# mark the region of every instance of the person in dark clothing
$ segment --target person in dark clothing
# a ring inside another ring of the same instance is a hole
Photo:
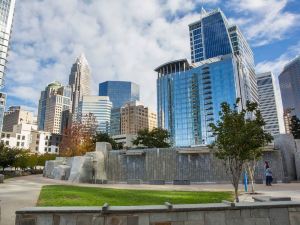
[[[266,180],[266,184],[267,186],[271,186],[272,180],[273,180],[272,177],[272,172],[269,165],[267,163],[265,171]]]

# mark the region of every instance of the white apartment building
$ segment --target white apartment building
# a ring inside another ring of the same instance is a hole
[[[28,149],[34,153],[44,154],[45,153],[58,154],[59,150],[59,144],[61,140],[61,136],[56,134],[52,134],[49,132],[41,131],[37,131],[37,125],[27,124],[23,123],[21,124],[14,125],[12,132],[2,132],[0,141],[6,145],[13,148]]]

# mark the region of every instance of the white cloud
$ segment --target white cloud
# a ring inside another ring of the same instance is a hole
[[[257,64],[256,69],[257,72],[265,72],[269,71],[273,72],[276,76],[277,77],[283,69],[285,65],[289,62],[294,58],[299,55],[300,55],[300,40],[297,44],[292,46],[288,48],[286,52],[274,60],[270,61],[263,61]]]
[[[285,9],[288,3],[288,0],[230,0],[228,7],[237,12],[240,17],[229,20],[233,21],[242,27],[248,39],[252,41],[255,46],[259,46],[267,44],[272,42],[278,40],[284,39],[290,31],[292,27],[296,28],[299,24],[300,15],[294,13],[286,12]]]
[[[40,92],[46,85],[54,80],[67,83],[71,66],[75,59],[81,52],[85,52],[92,70],[93,82],[93,93],[98,94],[98,83],[108,80],[127,80],[136,82],[140,85],[141,93],[141,100],[151,107],[156,109],[156,74],[153,69],[167,61],[179,58],[190,58],[188,24],[198,19],[200,14],[194,10],[203,4],[215,7],[219,0],[153,0],[149,1],[133,0],[106,1],[102,0],[66,0],[62,1],[44,0],[17,1],[14,24],[12,49],[9,59],[9,69],[6,80],[8,96],[13,96],[26,101],[32,106],[37,106]],[[259,43],[266,40],[270,41],[273,35],[275,39],[282,38],[288,29],[278,22],[277,17],[283,15],[285,20],[288,16],[298,16],[283,11],[286,1],[282,0],[264,0],[275,6],[269,10],[263,0],[251,0],[250,9],[246,7],[250,0],[229,0],[238,5],[233,9],[240,8],[241,17],[233,20],[247,27],[250,23],[249,31],[245,30],[247,37]],[[270,18],[272,27],[266,25],[266,18]],[[256,31],[254,25],[249,22],[254,19],[258,26]],[[292,18],[289,23],[295,23]],[[277,31],[277,24],[281,29]],[[262,25],[258,23],[261,19]],[[265,27],[266,31],[261,28]]]
[[[49,82],[56,80],[67,84],[71,66],[75,59],[81,52],[85,52],[92,70],[93,82],[93,94],[98,94],[98,83],[107,80],[127,80],[136,82],[140,85],[141,93],[141,100],[151,107],[156,109],[156,73],[152,70],[166,61],[185,57],[190,58],[189,48],[188,25],[199,17],[199,13],[193,13],[194,9],[203,1],[183,0],[155,0],[151,1],[129,0],[110,1],[98,0],[67,0],[61,1],[43,0],[39,1],[33,0],[17,1],[14,24],[12,49],[9,60],[9,70],[7,76],[7,82],[8,95],[16,97],[20,100],[26,99],[33,106],[37,106],[40,91],[44,89]],[[205,3],[215,4],[219,0],[204,0]],[[177,14],[184,12],[184,16],[179,18]]]
[[[29,100],[29,101],[38,102],[38,100],[40,96],[40,90],[36,89],[33,83],[32,87],[26,86],[20,86],[16,88],[14,88],[7,94],[9,94],[8,98],[10,96],[19,98],[21,101],[26,102]]]

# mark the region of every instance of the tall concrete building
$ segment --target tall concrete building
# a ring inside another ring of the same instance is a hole
[[[263,73],[257,74],[257,82],[259,97],[259,104],[262,116],[266,124],[264,128],[267,132],[273,135],[276,135],[280,133],[284,133],[283,114],[281,107],[282,108],[279,104],[281,100],[277,100],[277,99],[280,95],[275,87],[275,80],[273,74],[270,72],[265,72],[267,73]]]
[[[78,109],[80,101],[81,101],[83,96],[86,95],[90,95],[90,84],[91,74],[89,66],[86,58],[84,54],[81,54],[76,60],[71,69],[71,72],[69,78],[69,85],[71,86],[72,92],[72,98],[71,96],[72,104],[72,116],[74,121],[80,120],[79,109]]]
[[[245,107],[247,100],[254,102],[258,102],[258,96],[256,79],[255,75],[253,54],[246,40],[239,29],[236,25],[230,25],[222,11],[218,9],[208,12],[202,9],[199,20],[189,25],[191,56],[191,64],[185,59],[176,60],[165,63],[155,69],[158,75],[157,82],[157,94],[158,126],[168,130],[171,135],[172,143],[176,146],[181,147],[207,144],[211,144],[215,139],[209,124],[216,123],[219,119],[220,104],[225,101],[231,105],[235,103],[237,98],[241,99],[239,109]]]
[[[5,83],[4,78],[5,80],[6,67],[7,61],[10,42],[11,37],[13,20],[14,14],[15,4],[15,0],[1,0],[0,3],[0,40],[1,44],[0,53],[0,131],[2,130],[3,120],[5,108],[6,98],[6,94],[2,92],[1,91]]]
[[[39,100],[38,113],[38,130],[44,130],[45,128],[45,120],[47,104],[47,101],[51,96],[56,94],[58,90],[62,85],[58,82],[57,81],[53,82],[48,85],[47,86],[44,91],[41,92],[41,95]]]
[[[289,109],[294,109],[291,113],[299,118],[300,118],[300,55],[286,65],[281,73],[280,72],[279,78],[279,82],[281,93],[283,107],[284,111],[285,111]]]
[[[23,123],[28,124],[32,124],[36,123],[35,118],[32,112],[22,109],[21,106],[11,106],[7,112],[5,112],[3,123],[3,131],[8,132],[12,132],[13,130],[13,126],[19,124]]]
[[[90,114],[91,116],[95,118],[98,132],[107,133],[109,132],[110,126],[110,120],[111,114],[112,104],[107,96],[89,96],[85,95],[82,99],[79,106],[79,110],[81,115],[82,122],[84,123],[87,117],[88,119]]]
[[[137,101],[131,101],[133,102],[126,103],[121,109],[121,134],[137,134],[139,130],[146,129],[150,131],[154,128],[157,127],[157,122],[156,113],[152,112],[149,108],[144,106],[144,105]]]
[[[63,86],[58,82],[53,82],[48,85],[45,90],[41,92],[41,97],[39,103],[38,120],[38,124],[39,130],[41,130],[53,133],[60,134],[62,131],[62,120],[63,112],[72,110],[71,91],[71,86]]]

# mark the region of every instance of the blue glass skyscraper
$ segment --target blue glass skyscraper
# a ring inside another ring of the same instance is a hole
[[[109,98],[113,105],[113,108],[119,108],[123,106],[126,103],[130,101],[139,100],[140,96],[139,95],[139,86],[136,84],[132,82],[122,81],[105,81],[107,82],[100,83],[99,86],[99,96],[109,96]]]
[[[6,100],[7,94],[1,91],[5,84],[4,79],[5,81],[5,77],[7,66],[7,61],[9,49],[12,30],[13,19],[15,6],[15,0],[1,0],[0,3],[0,41],[1,45],[0,64],[0,131],[2,131],[3,122]]]
[[[139,86],[136,84],[132,82],[122,81],[105,81],[107,82],[100,83],[99,86],[99,96],[108,96],[110,101],[112,102],[111,120],[110,123],[111,124],[109,133],[111,134],[109,135],[117,135],[121,134],[120,127],[120,122],[121,124],[120,117],[121,117],[120,112],[120,108],[126,103],[137,100],[137,101],[140,99]]]
[[[185,59],[168,62],[154,69],[158,74],[157,84],[158,126],[170,130],[173,146],[190,146],[204,144],[209,144],[215,139],[208,124],[218,122],[219,116],[220,106],[222,102],[227,102],[231,105],[235,103],[236,98],[241,98],[240,109],[244,106],[247,100],[258,102],[257,86],[255,76],[253,55],[251,50],[245,39],[237,26],[229,26],[226,18],[220,9],[209,12],[202,10],[200,20],[189,25],[191,50],[191,64]]]
[[[286,110],[290,108],[295,110],[292,112],[300,118],[300,56],[298,56],[287,64],[282,71],[279,76],[279,82],[281,91],[283,106],[284,110]]]

